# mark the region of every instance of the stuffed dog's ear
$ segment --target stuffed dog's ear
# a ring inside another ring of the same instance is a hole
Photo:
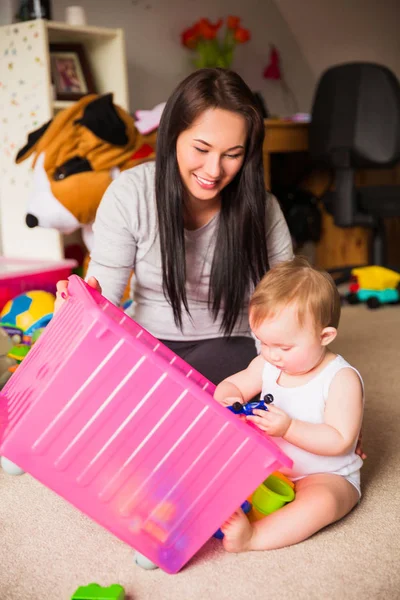
[[[27,143],[17,154],[15,161],[17,164],[21,162],[30,156],[34,151],[37,143],[43,135],[51,123],[53,121],[51,120],[44,124],[38,129],[28,134],[28,139]]]
[[[74,121],[74,123],[83,125],[99,138],[104,141],[117,146],[125,146],[129,141],[126,130],[126,125],[120,117],[113,104],[113,94],[111,93],[98,97],[85,107],[82,117]]]

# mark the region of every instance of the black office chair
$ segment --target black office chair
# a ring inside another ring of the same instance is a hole
[[[317,87],[313,103],[309,142],[311,155],[314,161],[321,162],[333,170],[335,189],[326,193],[322,199],[328,211],[333,215],[335,224],[340,227],[364,226],[372,229],[373,235],[370,262],[377,265],[386,265],[384,218],[400,216],[400,186],[371,186],[355,188],[354,169],[390,168],[400,160],[400,86],[398,80],[388,68],[377,64],[363,63],[352,63],[333,66],[322,75]]]

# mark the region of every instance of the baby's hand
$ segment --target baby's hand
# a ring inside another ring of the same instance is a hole
[[[61,307],[68,298],[68,280],[61,280],[57,282],[56,288],[57,288],[55,305],[54,306],[54,314],[56,314]],[[101,287],[96,278],[90,277],[87,284],[101,293],[102,291]]]
[[[272,404],[268,406],[268,411],[257,409],[253,410],[253,415],[247,416],[246,419],[252,422],[269,435],[279,437],[283,437],[291,425],[292,419],[283,411]]]

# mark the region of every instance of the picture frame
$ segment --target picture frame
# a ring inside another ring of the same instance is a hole
[[[83,45],[78,43],[52,43],[49,48],[50,54],[50,60],[51,76],[55,91],[55,100],[77,100],[90,93],[96,93],[93,77],[88,63]]]

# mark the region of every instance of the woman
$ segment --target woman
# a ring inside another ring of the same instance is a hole
[[[248,319],[248,303],[251,292],[269,267],[292,257],[291,237],[276,199],[265,191],[262,156],[264,124],[251,90],[237,74],[228,69],[199,69],[178,85],[166,104],[158,130],[156,162],[143,164],[123,173],[108,188],[98,209],[94,229],[94,244],[88,271],[88,282],[118,306],[133,268],[135,273],[131,316],[176,353],[216,384],[229,375],[244,368],[256,355],[255,343],[251,336]],[[66,282],[58,282],[58,306],[65,295]]]

